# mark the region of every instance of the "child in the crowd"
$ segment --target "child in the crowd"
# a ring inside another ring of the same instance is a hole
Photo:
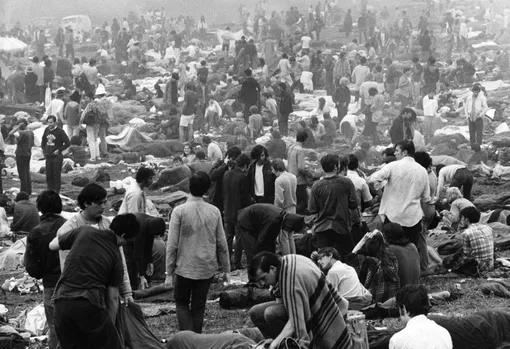
[[[82,138],[79,136],[74,135],[76,136],[71,137],[70,144],[71,142],[71,146],[65,151],[65,155],[66,155],[74,161],[75,165],[85,166],[87,159],[87,154],[85,149],[82,144]]]

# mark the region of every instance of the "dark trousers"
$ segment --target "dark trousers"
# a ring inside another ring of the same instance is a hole
[[[20,191],[25,192],[30,195],[32,193],[32,189],[30,173],[30,162],[31,156],[16,156],[16,163],[20,181]]]
[[[300,93],[304,93],[304,86],[301,82],[300,80],[295,80],[297,81],[294,81],[291,87],[291,91],[295,91],[293,90],[297,87],[298,88]]]
[[[88,349],[92,348],[99,349],[119,349],[123,348],[114,323],[111,318],[107,309],[101,309],[92,305],[90,302],[84,299],[73,299],[71,300],[59,300],[55,301],[54,309],[54,323],[58,339],[63,349]]]
[[[56,349],[58,346],[58,342],[57,335],[55,331],[54,320],[54,307],[53,303],[51,299],[53,295],[55,287],[47,287],[43,289],[44,308],[49,330],[48,339],[48,345],[49,349]]]
[[[69,44],[66,44],[66,58],[72,57],[70,58],[74,59],[75,53],[74,54],[74,49],[73,45]]]
[[[422,238],[422,234],[423,226],[422,219],[415,225],[410,227],[406,226],[402,226],[403,231],[405,236],[410,240],[410,242],[414,244],[418,250],[420,257],[420,261],[424,260],[424,254],[428,254],[427,247],[426,243],[420,243],[420,239]],[[391,223],[386,216],[385,223]]]
[[[332,247],[336,249],[340,255],[345,255],[350,253],[354,247],[353,237],[350,233],[346,234],[340,234],[332,230],[328,230],[320,232],[316,232],[317,246],[318,249],[326,247]]]
[[[288,314],[283,303],[274,301],[263,303],[253,306],[249,311],[249,315],[252,322],[261,332],[265,338],[276,338],[281,332],[285,326],[288,320]]]
[[[211,279],[201,280],[193,280],[177,275],[176,275],[174,295],[176,303],[176,308],[178,324],[180,331],[186,330],[193,331],[197,333],[201,333],[203,324],[207,296],[211,282]]]
[[[46,171],[47,189],[56,191],[58,193],[60,192],[61,184],[61,174],[63,161],[63,157],[60,153],[60,155],[52,156],[46,158]]]
[[[450,186],[459,188],[459,190],[462,188],[463,195],[467,200],[471,200],[471,192],[474,181],[473,175],[471,173],[467,168],[463,168],[457,170],[454,175],[451,182]]]
[[[285,115],[280,115],[278,119],[278,123],[280,134],[283,136],[288,136],[288,123],[289,115],[287,114],[283,114]]]
[[[469,121],[468,123],[469,127],[470,141],[471,144],[477,144],[481,145],[482,144],[483,132],[483,118],[479,118],[474,121],[475,122]]]
[[[337,106],[337,124],[338,126],[347,113],[348,111],[348,106]]]
[[[300,184],[302,185],[297,185],[296,192],[297,205],[296,206],[296,213],[301,215],[304,214],[307,209],[308,205],[308,200],[307,185],[305,184]]]
[[[241,228],[239,228],[239,234],[241,238],[242,244],[246,257],[246,261],[248,266],[251,265],[252,260],[257,253],[256,247],[257,243],[257,238],[248,232],[244,230]],[[269,251],[275,253],[274,249],[273,247],[273,251]]]
[[[237,223],[236,219],[225,219],[224,223],[225,227],[225,232],[229,251],[229,255],[231,266],[238,269],[242,268],[242,261],[241,263],[243,247],[242,246],[242,240],[239,233],[239,228],[237,227]],[[235,239],[235,247],[234,244],[234,237]]]

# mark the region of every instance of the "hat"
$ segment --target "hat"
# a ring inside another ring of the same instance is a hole
[[[34,71],[33,67],[28,67],[26,70],[27,73],[33,73]]]
[[[98,85],[97,90],[96,88],[95,94],[96,96],[101,95],[105,95],[106,93],[105,87],[102,85]]]
[[[405,245],[410,242],[408,238],[406,237],[405,237],[403,229],[400,224],[394,223],[387,223],[383,226],[382,231],[384,236],[389,244],[400,245]]]

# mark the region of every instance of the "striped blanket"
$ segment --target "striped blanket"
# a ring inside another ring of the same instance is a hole
[[[352,340],[345,323],[343,315],[347,310],[347,303],[339,295],[332,285],[327,282],[323,273],[310,259],[299,255],[287,255],[282,258],[282,264],[279,277],[279,284],[284,304],[294,329],[294,335],[301,347],[305,349],[352,349]]]

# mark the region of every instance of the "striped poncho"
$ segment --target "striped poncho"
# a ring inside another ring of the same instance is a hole
[[[319,349],[347,349],[352,348],[352,340],[345,324],[342,311],[346,311],[347,306],[332,285],[327,282],[323,272],[309,259],[299,255],[287,255],[282,258],[282,263],[279,278],[279,285],[284,305],[294,329],[294,336],[302,348]]]

